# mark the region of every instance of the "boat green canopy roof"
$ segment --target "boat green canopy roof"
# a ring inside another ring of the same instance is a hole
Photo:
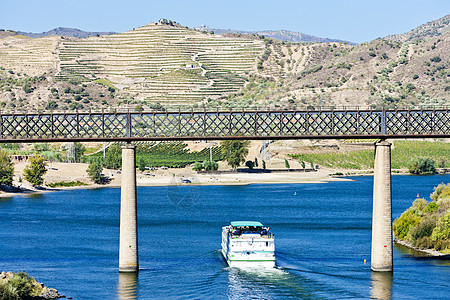
[[[248,226],[263,227],[263,224],[259,222],[253,221],[234,221],[230,224],[234,227],[241,227]]]

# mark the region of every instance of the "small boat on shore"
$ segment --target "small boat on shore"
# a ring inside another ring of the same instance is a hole
[[[274,236],[270,231],[270,229],[259,222],[251,221],[233,221],[230,225],[222,227],[222,254],[230,267],[243,267],[247,266],[252,267],[254,266],[275,267],[275,253]]]

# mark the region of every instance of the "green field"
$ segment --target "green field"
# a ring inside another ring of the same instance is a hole
[[[416,160],[420,157],[428,157],[439,163],[444,163],[445,167],[450,167],[450,143],[421,141],[395,141],[392,148],[392,169],[398,169],[407,168]],[[361,150],[359,151],[353,151],[345,153],[330,153],[308,154],[294,154],[290,156],[300,161],[311,162],[326,167],[341,169],[352,169],[356,170],[365,169],[370,169],[374,167],[374,150]]]
[[[136,143],[136,162],[139,166],[142,160],[146,167],[160,167],[164,166],[168,167],[177,168],[184,167],[197,161],[202,162],[206,160],[210,160],[210,148],[205,148],[200,151],[190,151],[185,143],[181,142],[153,142],[151,143]],[[102,162],[104,153],[100,152],[93,155],[85,156],[83,160],[85,162],[95,161]],[[220,146],[212,147],[212,159],[215,161],[222,160],[221,150]]]

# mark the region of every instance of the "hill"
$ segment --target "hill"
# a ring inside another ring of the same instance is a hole
[[[45,32],[40,33],[36,33],[17,31],[17,34],[25,36],[34,38],[38,38],[52,36],[63,36],[72,37],[85,38],[90,36],[107,35],[115,34],[115,32],[91,32],[83,31],[79,29],[73,28],[58,27],[58,28],[53,29]]]
[[[156,108],[171,105],[242,107],[252,105],[259,105],[279,107],[319,107],[321,102],[326,106],[379,106],[449,104],[450,94],[450,51],[450,32],[444,31],[437,36],[431,33],[413,41],[404,42],[380,39],[358,45],[346,43],[296,43],[269,38],[254,34],[225,33],[220,35],[184,27],[174,22],[165,20],[118,34],[80,38],[61,36],[51,36],[34,39],[6,31],[0,32],[0,109],[38,109],[53,108],[68,109],[121,107]]]
[[[418,27],[406,33],[402,34],[392,35],[385,37],[386,40],[401,42],[407,42],[414,41],[420,39],[424,39],[432,37],[439,36],[449,31],[450,31],[450,15],[447,15],[439,19],[429,22]]]
[[[341,43],[347,43],[354,44],[352,42],[337,39],[323,38],[298,32],[296,32],[285,30],[276,30],[254,31],[248,31],[225,29],[213,29],[203,25],[196,28],[197,30],[209,32],[213,32],[216,34],[235,34],[256,35],[276,39],[281,41],[297,43],[309,42],[318,43],[330,43],[334,42]]]

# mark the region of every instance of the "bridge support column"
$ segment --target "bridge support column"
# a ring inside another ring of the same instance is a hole
[[[374,177],[373,200],[372,231],[371,266],[372,271],[393,271],[393,257],[392,218],[392,202],[391,179],[391,142],[382,141],[375,144],[375,156]]]
[[[119,272],[138,272],[139,268],[138,261],[138,242],[137,219],[136,179],[135,146],[127,143],[125,146],[122,146],[122,172],[121,195],[120,224],[120,235],[119,258]]]

